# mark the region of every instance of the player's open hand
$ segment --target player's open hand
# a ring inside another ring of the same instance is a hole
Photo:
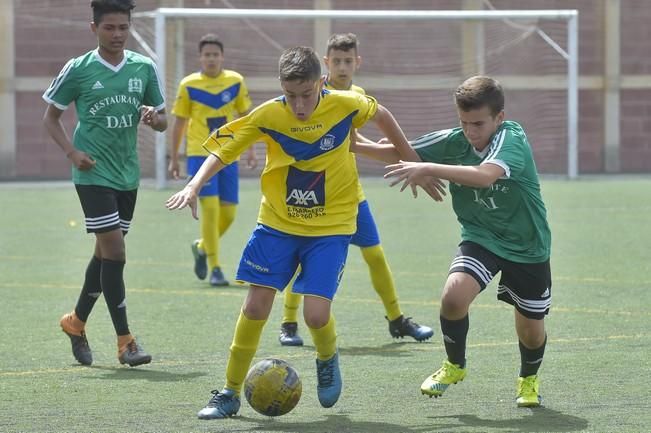
[[[168,170],[169,174],[173,177],[173,179],[177,180],[179,179],[180,169],[180,165],[178,159],[174,158],[172,158],[169,163]]]
[[[441,201],[446,194],[445,185],[439,178],[432,176],[429,172],[428,164],[419,162],[400,161],[398,163],[385,166],[388,171],[383,178],[396,178],[391,181],[390,186],[392,187],[402,182],[401,192],[410,186],[414,197],[417,197],[417,188],[421,187],[430,197],[436,201]]]
[[[247,151],[246,163],[247,167],[252,170],[256,168],[258,164],[258,160],[253,150],[252,150],[248,152]]]
[[[170,210],[182,209],[186,207],[190,207],[192,215],[195,219],[198,219],[197,208],[197,194],[191,187],[187,186],[184,189],[178,192],[166,200],[165,206]]]
[[[141,122],[152,127],[158,125],[159,119],[158,113],[153,106],[147,106],[143,105],[141,108]]]
[[[96,165],[96,161],[92,159],[89,155],[82,151],[76,149],[71,151],[68,155],[68,157],[76,168],[81,171],[87,171],[91,169]]]

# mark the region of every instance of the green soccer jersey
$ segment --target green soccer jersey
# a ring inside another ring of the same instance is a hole
[[[465,137],[461,128],[457,128],[432,132],[414,140],[411,144],[423,161],[454,165],[474,166],[489,163],[499,165],[506,173],[488,188],[477,188],[450,183],[449,187],[454,210],[461,225],[462,240],[473,241],[506,260],[521,263],[539,263],[547,260],[550,256],[551,236],[546,217],[546,210],[541,195],[537,172],[531,149],[524,131],[518,123],[506,120],[497,130],[489,145],[479,154]]]
[[[139,186],[140,171],[137,149],[137,127],[140,120],[140,109],[142,105],[154,106],[158,110],[164,109],[165,104],[163,90],[156,68],[152,60],[137,53],[125,50],[123,62],[115,66],[103,60],[96,49],[69,61],[43,95],[44,100],[60,109],[64,110],[74,101],[78,120],[73,137],[73,144],[75,148],[86,153],[96,161],[95,167],[87,171],[81,171],[73,167],[73,180],[74,184],[105,186],[120,190],[132,190]]]

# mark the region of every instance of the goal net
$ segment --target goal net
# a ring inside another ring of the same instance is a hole
[[[186,75],[198,70],[198,41],[205,33],[216,33],[224,43],[225,68],[235,70],[244,76],[255,105],[280,94],[277,72],[278,58],[284,49],[298,45],[314,46],[320,56],[325,55],[326,41],[332,33],[355,33],[359,38],[362,63],[354,81],[393,113],[409,139],[430,131],[459,125],[453,101],[453,91],[465,78],[478,74],[490,75],[500,80],[506,91],[506,118],[520,122],[525,127],[540,172],[565,175],[571,178],[577,177],[577,12],[568,10],[522,11],[475,10],[451,11],[289,10],[162,8],[154,11],[137,13],[133,17],[133,35],[141,51],[155,58],[165,82],[168,104],[171,108],[179,81]],[[146,128],[141,128],[143,166],[152,165],[159,188],[165,186],[167,157],[170,146],[170,134],[153,134]],[[358,157],[360,174],[382,174],[382,165]],[[362,132],[372,138],[380,138],[379,132],[370,124]],[[264,159],[264,145],[255,147],[259,160]],[[241,170],[242,175],[257,174]]]

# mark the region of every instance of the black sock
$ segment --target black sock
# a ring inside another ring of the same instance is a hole
[[[75,308],[75,312],[77,316],[81,321],[86,322],[96,302],[102,291],[100,278],[101,268],[101,260],[93,255],[93,256],[87,266],[84,283],[77,304]]]
[[[125,262],[115,261],[114,260],[102,259],[101,279],[102,289],[115,330],[118,336],[130,334],[127,321],[124,278],[123,280],[123,273]]]
[[[469,328],[469,317],[467,314],[465,317],[459,320],[448,320],[441,316],[440,315],[441,330],[443,335],[444,343],[449,362],[459,365],[461,368],[465,368],[466,339]]]
[[[537,374],[542,362],[545,350],[547,339],[546,335],[543,344],[539,348],[531,349],[526,348],[520,340],[519,345],[521,357],[521,364],[520,377],[526,377]]]

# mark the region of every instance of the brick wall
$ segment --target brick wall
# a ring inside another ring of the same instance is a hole
[[[55,77],[67,59],[85,52],[95,46],[96,40],[88,28],[91,18],[87,0],[13,0],[15,5],[16,76],[21,77]],[[42,129],[41,120],[45,106],[40,92],[18,92],[16,100],[17,144],[17,178],[69,178],[69,165],[60,151]],[[588,0],[491,0],[496,9],[578,9],[580,13],[580,75],[602,75],[604,68],[604,48],[603,44],[604,20],[601,2]],[[651,143],[649,139],[651,107],[651,90],[626,89],[621,92],[621,172],[645,172],[651,170]],[[622,0],[622,63],[622,74],[651,74],[651,51],[648,43],[651,39],[651,11],[647,0]],[[579,151],[580,173],[598,173],[604,170],[603,100],[602,91],[588,89],[580,91]],[[527,128],[539,168],[544,172],[565,173],[567,157],[565,129],[559,130],[557,141],[542,134],[543,125],[527,124]],[[458,9],[463,5],[460,0],[405,1],[385,0],[331,0],[333,9]],[[373,70],[382,59],[384,52],[391,52],[394,67],[385,65],[383,71],[399,74],[402,67],[410,61],[409,48],[373,43],[374,38],[366,35],[363,45],[366,70]],[[434,128],[455,125],[454,113],[439,114],[432,125],[411,121],[410,110],[416,109],[407,103],[399,107],[391,107],[411,137]],[[437,56],[445,56],[452,45],[448,39],[460,36],[442,34],[434,27],[420,23],[409,27],[415,41],[430,39]],[[266,21],[263,26],[282,44],[293,45],[298,40],[312,40],[312,24],[293,27],[291,32],[284,31],[282,21]],[[246,70],[255,70],[257,75],[274,74],[278,51],[270,49],[266,55],[240,60],[228,66],[246,74]],[[520,90],[509,93],[508,107],[518,107],[508,115],[513,119],[535,117],[535,94]],[[535,70],[536,64],[524,65],[515,60],[495,66],[497,72],[512,74],[528,68]],[[311,6],[311,2],[299,0],[278,0],[273,2],[274,8],[303,8]],[[242,8],[270,7],[271,2],[259,0],[239,0],[233,3]],[[244,39],[226,49],[231,53],[247,53],[254,41]],[[219,7],[223,2],[206,0],[185,0],[188,7]],[[157,0],[138,0],[138,11],[153,9],[161,3]],[[349,24],[334,21],[332,25],[333,32],[350,31]],[[391,91],[367,89],[380,99],[392,98]],[[71,132],[74,125],[73,107],[63,119]],[[270,96],[268,92],[252,92],[256,104]],[[559,91],[546,97],[557,98],[562,106],[565,93]],[[142,171],[149,176],[154,168],[147,154],[148,167]],[[409,91],[405,91],[395,100],[409,101]],[[186,54],[188,64],[196,60],[194,51]],[[531,41],[530,50],[547,49]],[[431,98],[449,98],[449,93],[442,92]],[[432,68],[437,66],[434,58]]]

